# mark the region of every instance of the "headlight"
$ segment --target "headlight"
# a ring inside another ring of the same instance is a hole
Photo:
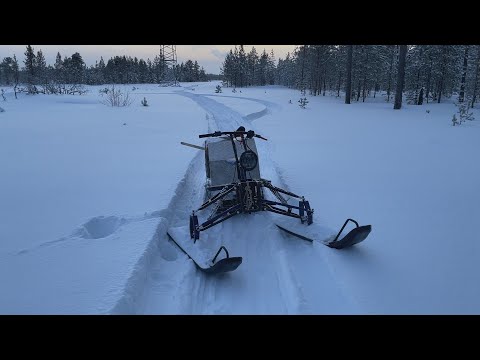
[[[251,171],[252,170],[257,166],[258,162],[258,158],[256,154],[252,151],[248,150],[241,154],[240,159],[240,163],[241,167],[247,171]]]

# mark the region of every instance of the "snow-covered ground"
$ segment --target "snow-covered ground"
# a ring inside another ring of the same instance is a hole
[[[0,313],[95,313],[304,314],[480,314],[480,248],[474,226],[480,214],[480,172],[474,158],[479,152],[480,111],[474,110],[477,120],[452,128],[450,120],[456,108],[451,104],[406,105],[398,112],[382,101],[344,105],[341,97],[310,97],[306,110],[298,107],[299,92],[281,87],[260,87],[215,93],[216,82],[188,84],[173,89],[141,84],[131,93],[136,99],[129,108],[112,108],[99,103],[99,86],[82,96],[22,96],[16,101],[10,92],[0,114]],[[180,145],[180,141],[201,144],[198,134],[216,130],[231,130],[242,124],[268,138],[268,142],[257,141],[262,176],[307,198],[315,209],[314,222],[336,231],[348,217],[373,226],[372,234],[361,244],[341,251],[285,236],[273,226],[271,214],[259,213],[248,216],[237,216],[201,234],[200,247],[226,245],[232,256],[243,256],[243,262],[235,272],[213,277],[204,275],[167,239],[166,228],[187,224],[189,212],[203,200],[204,164],[203,152]],[[144,96],[150,107],[139,105]]]

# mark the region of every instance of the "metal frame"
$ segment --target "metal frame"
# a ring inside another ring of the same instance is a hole
[[[273,186],[269,180],[262,179],[258,180],[247,179],[246,171],[241,167],[234,139],[240,137],[245,151],[248,150],[246,145],[245,138],[257,137],[266,140],[268,140],[251,131],[237,131],[233,132],[217,132],[210,134],[199,135],[200,138],[227,135],[231,141],[236,162],[236,167],[239,181],[221,186],[216,186],[208,187],[207,190],[221,190],[202,204],[190,217],[190,235],[194,242],[199,239],[200,232],[208,229],[238,214],[245,213],[249,213],[260,211],[268,211],[300,219],[301,223],[307,222],[308,225],[313,222],[313,214],[314,210],[310,207],[309,202],[303,197],[277,187]],[[236,195],[236,202],[231,206],[218,212],[215,211],[205,222],[199,224],[196,212],[203,210],[220,201],[234,191]],[[263,189],[267,188],[279,201],[266,200],[263,195]],[[282,194],[299,199],[299,206],[289,204]],[[292,210],[298,210],[298,213],[293,212]]]
[[[177,62],[176,45],[160,45],[160,57],[162,69],[166,72],[162,75],[162,79],[159,85],[166,86],[177,86],[178,83],[177,80],[176,68]]]

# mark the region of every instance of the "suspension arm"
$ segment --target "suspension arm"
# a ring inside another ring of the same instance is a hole
[[[262,200],[262,203],[268,205],[277,205],[284,206],[290,209],[296,209],[300,210],[300,207],[298,206],[287,204],[277,202],[269,200]]]
[[[208,200],[203,204],[199,207],[197,211],[205,209],[213,203],[221,199],[227,195],[231,192],[236,189],[236,185],[228,185],[224,187],[223,190]]]
[[[300,219],[302,219],[302,217],[300,215],[280,209],[270,205],[266,205],[264,209],[271,212],[277,213],[283,215],[292,217]]]
[[[269,189],[274,193],[275,191],[281,193],[297,198],[300,199],[303,197],[297,195],[293,193],[282,189],[274,186],[270,183],[264,180],[263,182],[263,186],[267,187]]]
[[[241,208],[241,204],[237,204],[215,216],[201,224],[198,228],[199,231],[203,231],[224,221],[237,214]]]
[[[288,203],[286,199],[279,193],[275,190],[269,189],[272,194],[283,204],[287,204]]]

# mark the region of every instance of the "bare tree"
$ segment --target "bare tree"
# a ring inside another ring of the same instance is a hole
[[[19,99],[17,97],[17,91],[19,80],[19,69],[18,62],[15,55],[13,57],[13,62],[14,80],[14,89],[15,99]]]
[[[403,90],[405,75],[405,69],[407,49],[407,45],[400,45],[399,57],[399,61],[397,77],[397,82],[395,98],[394,109],[400,109],[402,105],[402,100]]]
[[[121,89],[115,88],[115,85],[112,85],[108,90],[106,93],[105,98],[102,102],[103,104],[114,107],[121,107],[130,106],[133,101],[133,100],[130,96],[128,91],[125,93],[122,92]]]

